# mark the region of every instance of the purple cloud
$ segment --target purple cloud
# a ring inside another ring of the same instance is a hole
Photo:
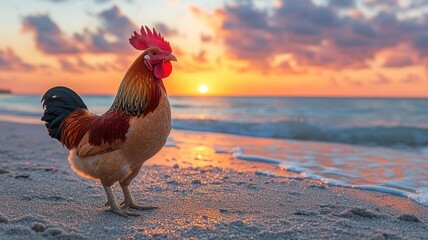
[[[329,0],[329,5],[333,7],[347,8],[351,8],[355,6],[355,1],[353,0]]]
[[[34,15],[23,17],[23,26],[24,30],[33,32],[35,37],[36,47],[43,52],[49,54],[78,54],[86,52],[97,53],[129,54],[135,51],[130,44],[128,39],[135,30],[139,30],[140,26],[137,27],[127,16],[123,14],[117,6],[114,6],[103,11],[96,15],[97,19],[100,21],[101,25],[97,30],[93,31],[86,29],[81,33],[76,33],[70,37],[65,35],[58,26],[48,15]],[[170,29],[167,25],[160,23],[155,24],[163,35],[173,35],[178,33],[175,29]],[[61,59],[59,63],[67,69],[67,61]]]
[[[385,10],[386,1],[376,0],[366,0],[361,4],[376,7],[377,10],[374,15],[365,15],[354,1],[339,1],[331,0],[325,5],[319,5],[310,0],[281,0],[277,6],[270,8],[261,8],[249,1],[237,1],[214,12],[216,19],[221,20],[221,25],[215,28],[217,35],[222,37],[230,56],[237,58],[262,67],[270,67],[269,63],[277,54],[290,54],[299,65],[317,66],[335,69],[356,68],[367,67],[367,61],[373,59],[377,52],[396,47],[401,44],[411,45],[413,50],[417,51],[422,58],[428,57],[428,17],[411,17],[403,19],[398,19],[395,6]],[[405,65],[405,62],[389,62],[390,66],[395,65]]]
[[[101,27],[97,29],[94,33],[87,30],[82,34],[75,34],[74,38],[85,43],[87,51],[98,53],[114,53],[118,54],[131,52],[132,48],[130,45],[128,40],[130,35],[136,30],[135,26],[128,17],[121,13],[120,9],[116,5],[111,8],[103,11],[97,15],[98,19],[101,21]]]
[[[67,59],[63,58],[58,59],[58,63],[60,64],[62,70],[69,72],[77,73],[81,72],[85,70],[94,70],[97,68],[89,64],[79,57],[74,60],[76,60],[75,63]]]
[[[98,63],[94,64],[86,62],[86,61],[79,57],[76,57],[72,58],[60,58],[57,60],[60,65],[61,69],[64,71],[74,73],[79,73],[87,71],[100,71],[119,70],[124,70],[117,67],[115,62],[110,62]],[[123,64],[119,64],[120,67]]]
[[[70,54],[79,53],[80,51],[75,43],[69,39],[67,39],[56,24],[52,21],[48,15],[32,15],[23,18],[23,24],[24,30],[30,31],[34,33],[35,40],[37,49],[45,53],[50,54]]]
[[[120,10],[116,5],[111,8],[103,11],[96,16],[101,22],[101,27],[94,32],[86,30],[83,34],[75,34],[74,39],[85,43],[87,51],[97,53],[104,53],[127,54],[134,52],[134,50],[130,44],[128,39],[134,31],[139,31],[140,27],[135,24],[124,14]],[[162,23],[157,23],[155,26],[159,32],[166,36],[171,36],[179,33],[175,29],[171,29],[166,25]]]
[[[386,60],[383,66],[388,67],[397,68],[409,66],[415,64],[413,60],[408,56],[398,56],[394,57],[391,57]]]
[[[413,36],[413,45],[416,50],[418,50],[422,57],[428,57],[428,30],[424,30],[426,31],[418,33]],[[427,28],[428,29],[428,25]]]
[[[65,71],[74,73],[78,73],[82,72],[82,69],[81,69],[71,62],[69,60],[65,59],[58,59],[58,63],[60,64],[62,70]]]
[[[162,23],[156,23],[154,26],[157,31],[158,32],[162,33],[162,35],[166,37],[173,36],[178,34],[178,31],[167,26],[166,24]]]
[[[32,65],[23,61],[20,57],[16,55],[12,49],[8,48],[4,50],[0,49],[0,71],[14,71],[18,70],[23,71],[30,71],[35,69],[36,68]]]

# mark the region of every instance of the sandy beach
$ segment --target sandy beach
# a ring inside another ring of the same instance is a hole
[[[137,201],[148,206],[158,206],[157,210],[140,212],[142,216],[125,218],[104,211],[105,193],[98,182],[80,177],[72,171],[66,159],[67,151],[46,135],[43,125],[0,122],[1,135],[0,168],[0,239],[138,239],[153,238],[160,239],[183,238],[212,239],[359,239],[428,239],[428,209],[408,199],[375,192],[328,186],[318,181],[307,180],[296,176],[283,176],[270,174],[280,170],[267,164],[242,161],[204,146],[204,142],[197,138],[200,134],[196,132],[173,130],[172,137],[175,141],[193,136],[198,143],[199,151],[185,144],[168,143],[166,147],[145,165],[131,187]],[[117,185],[114,192],[120,202],[123,198]],[[221,139],[222,135],[211,134],[213,139]],[[209,135],[204,135],[205,141],[210,141]]]
[[[36,1],[1,1],[0,76],[0,240],[55,239],[357,239],[395,240],[400,239],[428,239],[428,0],[277,0],[177,1],[40,0]]]

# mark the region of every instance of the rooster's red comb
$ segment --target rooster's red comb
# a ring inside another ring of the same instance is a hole
[[[170,45],[169,42],[164,39],[164,37],[153,28],[153,32],[146,26],[142,26],[140,31],[141,35],[134,31],[134,35],[131,35],[130,39],[129,40],[131,45],[135,48],[139,50],[144,50],[150,47],[157,47],[164,51],[169,52],[167,53],[172,53],[172,50]]]

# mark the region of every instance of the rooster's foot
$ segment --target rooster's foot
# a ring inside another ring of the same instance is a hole
[[[133,216],[136,217],[140,216],[140,214],[138,214],[130,212],[124,211],[118,208],[111,208],[105,211],[110,212],[111,212],[123,217]]]
[[[105,189],[108,200],[108,202],[104,205],[109,206],[110,206],[110,209],[106,210],[109,212],[112,212],[118,215],[123,217],[134,216],[136,217],[141,215],[135,213],[124,211],[122,210],[118,207],[113,195],[112,191],[111,186],[107,186],[103,184],[104,189]]]
[[[158,207],[146,206],[144,206],[138,205],[132,202],[130,203],[128,203],[124,201],[120,204],[121,208],[121,209],[132,208],[130,209],[145,210],[152,210],[159,209]]]
[[[120,205],[122,209],[127,208],[135,209],[140,210],[151,210],[158,209],[158,207],[144,206],[139,205],[135,204],[133,199],[132,195],[129,190],[128,185],[122,184],[122,183],[120,184],[124,194],[125,199]]]

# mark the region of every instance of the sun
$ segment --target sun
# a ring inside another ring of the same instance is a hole
[[[199,92],[202,94],[204,94],[208,92],[208,87],[205,85],[200,85],[199,88]]]

